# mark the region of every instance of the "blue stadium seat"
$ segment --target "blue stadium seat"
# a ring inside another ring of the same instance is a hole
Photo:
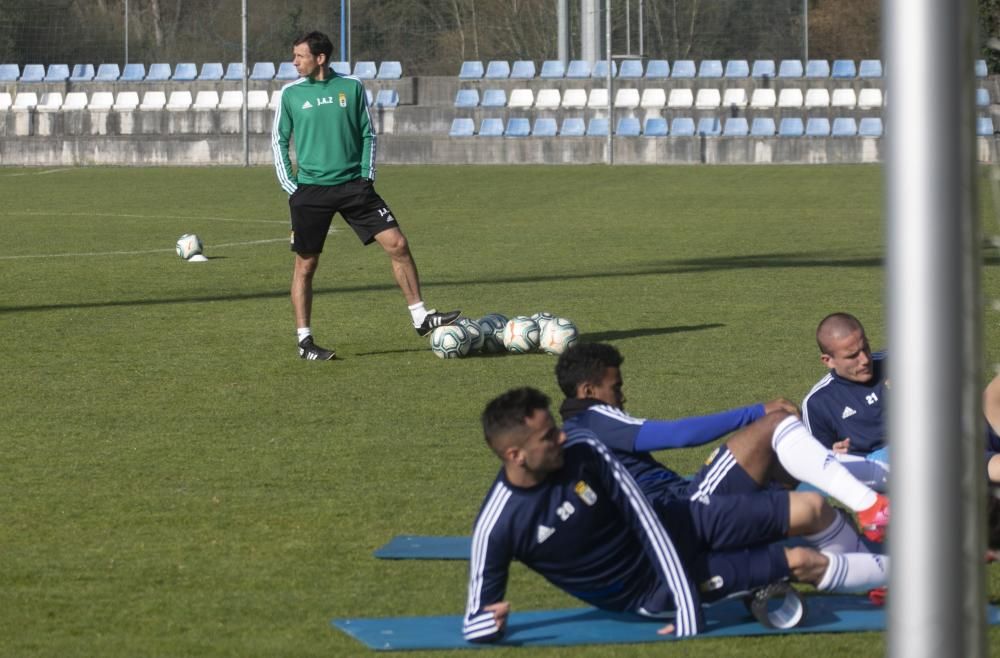
[[[670,67],[667,60],[659,59],[652,59],[647,62],[646,69],[645,78],[650,79],[664,79],[670,77]]]
[[[776,75],[775,61],[768,59],[766,60],[754,60],[751,72],[751,77],[758,78],[774,78]]]
[[[981,78],[987,77],[988,73],[988,69],[986,61],[983,59],[977,59],[975,62],[974,72],[976,77]]]
[[[507,97],[505,89],[486,89],[483,94],[482,103],[482,107],[505,107],[507,104]]]
[[[809,117],[806,123],[805,130],[805,135],[809,137],[825,137],[830,135],[831,128],[829,119],[826,117]]]
[[[615,130],[615,134],[622,136],[640,136],[640,120],[636,117],[622,117],[619,120]]]
[[[670,130],[670,134],[675,137],[694,136],[695,134],[695,124],[693,118],[689,117],[676,117],[671,121]]]
[[[485,118],[481,121],[479,135],[485,137],[501,137],[504,133],[504,121],[500,118]]]
[[[488,79],[506,79],[510,77],[510,66],[508,62],[504,60],[493,60],[488,62],[485,73],[485,77]]]
[[[976,101],[976,105],[980,107],[984,107],[989,106],[991,102],[990,95],[988,89],[984,88],[977,88],[975,97]]]
[[[272,80],[275,76],[275,67],[273,62],[256,62],[251,71],[250,80]]]
[[[837,59],[833,63],[831,76],[835,79],[851,79],[855,78],[857,74],[855,66],[854,60]]]
[[[402,69],[400,61],[392,60],[386,60],[379,63],[376,75],[376,79],[400,79],[402,76]]]
[[[196,80],[205,81],[217,81],[222,79],[224,74],[223,64],[219,62],[207,62],[202,64],[201,71]],[[175,70],[175,79],[177,79],[178,71]]]
[[[976,120],[976,132],[977,136],[992,136],[994,133],[994,126],[992,118],[989,116],[978,116]]]
[[[723,76],[724,69],[721,60],[711,59],[707,59],[700,62],[698,70],[698,78],[719,78]]]
[[[605,117],[594,117],[589,120],[587,125],[586,136],[608,136],[610,128],[609,119]]]
[[[356,61],[354,65],[353,75],[363,80],[375,79],[377,72],[375,61]]]
[[[721,123],[718,117],[711,116],[713,117],[703,117],[699,119],[697,127],[697,134],[705,136],[717,136],[721,135],[722,129]]]
[[[673,65],[671,76],[673,78],[694,78],[696,75],[696,68],[694,60],[676,60]]]
[[[583,117],[565,117],[563,120],[559,131],[561,136],[583,136],[585,133],[585,125]]]
[[[534,61],[528,60],[519,60],[513,62],[510,74],[510,78],[515,79],[533,79],[536,74],[536,69]]]
[[[504,135],[508,137],[526,137],[530,135],[530,119],[525,117],[513,117],[508,120]]]
[[[121,72],[117,63],[101,63],[98,67],[94,76],[94,81],[109,82],[114,82],[119,80],[121,76]]]
[[[20,68],[18,64],[5,63],[0,65],[0,82],[16,82],[20,77]]]
[[[130,63],[125,65],[119,80],[123,82],[138,82],[144,80],[146,76],[146,71],[145,64],[141,63]]]
[[[68,80],[70,73],[69,66],[66,64],[50,64],[45,75],[44,80],[46,82],[64,82]]]
[[[833,119],[831,135],[835,137],[852,137],[857,135],[857,125],[855,119],[852,117],[837,117]]]
[[[449,137],[465,137],[474,135],[474,120],[471,118],[454,118],[449,131]]]
[[[621,64],[618,77],[621,79],[637,79],[643,77],[643,64],[641,60],[629,59],[622,61]]]
[[[399,104],[399,97],[397,89],[379,89],[374,101],[374,105],[377,107],[388,108],[396,108]]]
[[[859,64],[859,71],[858,76],[861,78],[882,78],[882,64],[880,59],[862,59]]]
[[[459,73],[459,79],[479,79],[483,77],[484,73],[483,65],[481,61],[463,61]]]
[[[193,81],[197,79],[197,67],[195,63],[187,62],[183,62],[176,65],[171,79],[175,81]]]
[[[804,72],[801,60],[793,59],[781,60],[779,65],[778,74],[778,78],[798,78],[803,76]]]
[[[805,73],[805,77],[811,79],[822,79],[829,78],[831,74],[829,60],[821,59],[811,59],[806,62]]]
[[[18,82],[42,82],[45,77],[45,66],[40,64],[25,64]]]
[[[540,117],[535,119],[532,131],[533,136],[546,137],[556,136],[557,132],[557,122],[555,118],[549,117]]]
[[[859,122],[858,134],[863,137],[881,137],[883,133],[883,128],[882,119],[879,117],[862,117]]]
[[[565,68],[562,62],[558,60],[547,60],[542,63],[540,75],[539,77],[543,79],[557,79],[564,78],[566,73]]]
[[[294,80],[299,78],[298,73],[293,63],[289,61],[284,61],[279,64],[278,69],[275,75],[275,80]]]
[[[227,64],[226,71],[223,77],[224,80],[231,81],[241,81],[244,76],[244,70],[242,62],[231,62]]]
[[[749,76],[750,72],[749,64],[747,60],[728,60],[725,68],[724,77],[729,78],[745,78]]]
[[[669,132],[667,120],[662,117],[654,116],[656,117],[647,117],[644,123],[643,132],[643,136],[654,137],[662,137],[667,136]]]
[[[774,136],[776,132],[775,122],[772,117],[755,117],[751,125],[751,136]]]
[[[459,89],[456,94],[454,105],[457,108],[476,108],[479,104],[479,93],[477,89]]]
[[[578,79],[589,78],[591,75],[591,67],[589,62],[585,60],[571,60],[569,63],[565,73],[565,77]],[[542,77],[546,77],[544,74],[544,67]]]
[[[749,135],[749,126],[745,117],[731,117],[726,120],[724,124],[723,133],[724,136],[745,136]]]
[[[350,76],[352,71],[350,62],[344,61],[334,61],[330,63],[330,68],[336,73],[341,76]]]
[[[783,117],[779,123],[778,134],[783,137],[801,137],[804,133],[804,126],[801,117]]]
[[[597,60],[592,70],[591,77],[597,79],[606,79],[608,75],[607,60]],[[611,70],[610,72],[612,77],[616,77],[618,68],[616,63],[612,61],[611,66]]]
[[[152,82],[167,81],[171,79],[172,75],[172,68],[170,63],[154,63],[151,64],[147,75],[145,79],[148,82]]]
[[[95,70],[93,64],[75,64],[72,68],[69,80],[72,82],[84,82],[93,80],[95,74]],[[117,75],[115,79],[117,80]]]

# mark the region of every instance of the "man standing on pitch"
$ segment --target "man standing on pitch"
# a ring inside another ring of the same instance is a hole
[[[460,315],[460,311],[438,312],[425,308],[421,295],[418,273],[406,239],[386,203],[374,190],[376,141],[363,85],[357,77],[338,75],[329,66],[333,46],[329,38],[320,32],[312,32],[294,40],[292,61],[301,78],[282,87],[280,102],[273,120],[272,145],[277,176],[282,187],[289,195],[292,234],[291,248],[295,255],[291,292],[300,358],[312,360],[334,359],[335,351],[317,346],[311,333],[312,282],[333,215],[339,212],[365,245],[377,241],[390,258],[394,277],[406,299],[418,335],[425,336],[436,327],[453,323]],[[297,172],[293,175],[288,145],[294,132]]]

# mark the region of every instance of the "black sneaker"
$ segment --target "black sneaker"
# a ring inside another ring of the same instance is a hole
[[[310,360],[331,360],[335,358],[335,351],[322,348],[315,344],[311,335],[299,342],[298,347],[300,358]]]
[[[415,328],[419,336],[426,336],[438,327],[452,324],[460,317],[461,311],[458,310],[440,313],[433,309],[431,309],[420,326]]]

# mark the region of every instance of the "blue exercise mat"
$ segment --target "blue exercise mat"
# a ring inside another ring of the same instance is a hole
[[[471,553],[471,538],[467,536],[426,536],[402,535],[395,537],[386,544],[374,551],[375,557],[382,559],[399,559],[468,560]]]
[[[562,646],[594,644],[640,643],[677,641],[674,636],[658,636],[656,631],[668,622],[600,611],[592,607],[544,611],[511,612],[505,638],[498,644],[504,646]],[[786,634],[884,631],[886,620],[884,608],[875,606],[862,596],[830,595],[806,595],[807,613],[802,625],[788,630],[768,629],[758,623],[739,600],[728,600],[706,608],[706,630],[698,636],[708,638]],[[458,615],[440,616],[369,618],[365,619],[335,619],[330,623],[371,649],[384,651],[471,648],[496,645],[479,645],[465,642],[462,636],[462,617]],[[1000,610],[990,605],[986,619],[991,626],[1000,623]]]

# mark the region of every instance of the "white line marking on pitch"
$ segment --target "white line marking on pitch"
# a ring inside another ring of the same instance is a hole
[[[0,174],[0,177],[17,177],[22,176],[45,175],[54,173],[58,173],[66,171],[70,171],[74,168],[58,168],[60,169],[55,169],[39,171],[34,171],[14,173],[8,173]]]
[[[137,255],[174,252],[174,249],[154,249],[152,250],[117,251],[97,252],[86,252],[51,254],[0,256],[0,260],[31,259],[41,259],[67,257],[84,257],[130,255]],[[272,239],[209,245],[212,249],[239,246],[246,246],[279,242],[288,242],[288,237]]]
[[[129,214],[94,212],[59,213],[36,211],[15,211],[0,212],[0,216],[12,216],[16,215],[31,216],[66,217],[105,217],[127,219],[176,219],[190,221],[209,221],[243,223],[260,223],[289,225],[289,220],[269,220],[242,218],[204,217],[196,217],[152,214]]]

